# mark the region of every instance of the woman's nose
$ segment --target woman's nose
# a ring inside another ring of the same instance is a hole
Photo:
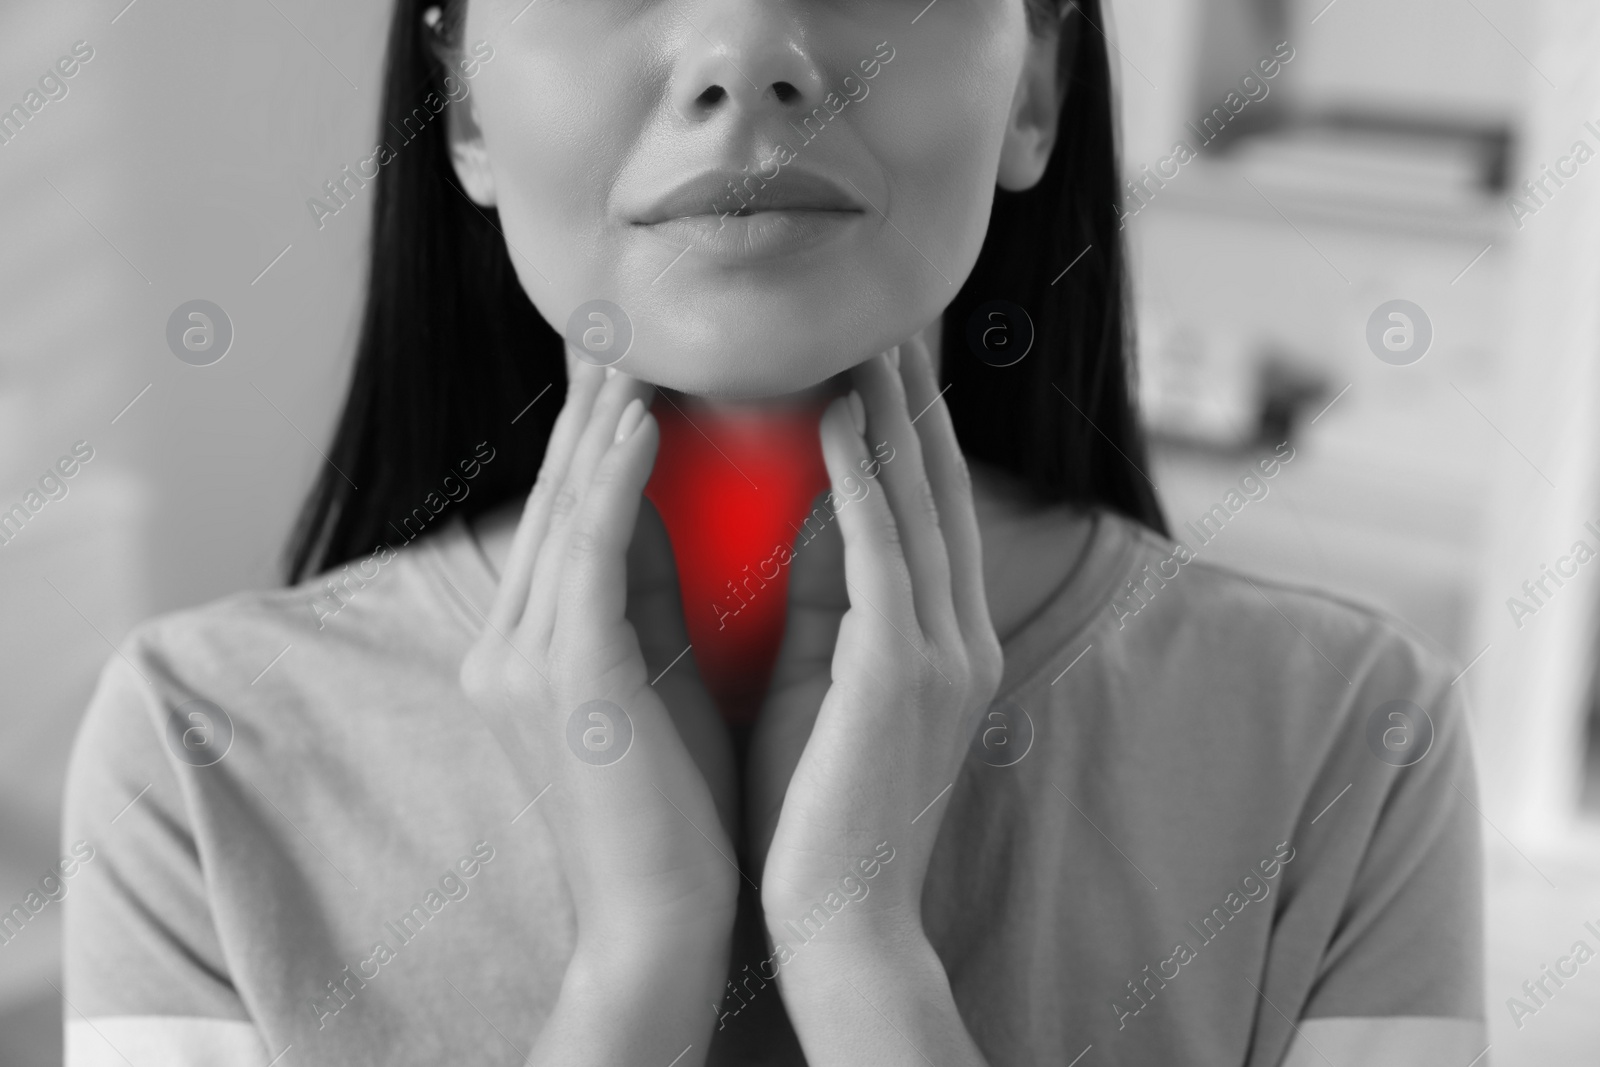
[[[729,111],[751,115],[807,111],[821,103],[824,81],[808,50],[804,29],[786,0],[712,0],[704,3],[684,5],[690,25],[687,42],[674,71],[671,97],[678,113],[691,121],[704,121]]]

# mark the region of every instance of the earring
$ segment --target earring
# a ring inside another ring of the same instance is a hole
[[[423,13],[422,21],[428,29],[437,35],[441,31],[442,11],[438,5],[428,7]]]

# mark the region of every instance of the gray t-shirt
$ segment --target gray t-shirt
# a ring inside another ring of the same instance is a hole
[[[923,918],[969,1030],[992,1064],[1278,1064],[1303,1044],[1331,1063],[1357,1062],[1375,1034],[1436,1051],[1483,1048],[1479,827],[1466,715],[1448,663],[1411,630],[1362,606],[1188,559],[1167,539],[1099,511],[1081,564],[1007,644],[1001,696],[953,788],[926,884]],[[292,588],[236,595],[140,625],[107,663],[73,751],[64,841],[92,854],[65,883],[68,1064],[520,1064],[554,1003],[574,941],[574,914],[550,834],[492,736],[458,692],[457,671],[495,591],[494,574],[460,520],[339,575],[339,597],[328,600],[326,575]],[[778,996],[757,982],[716,1009],[729,1030],[760,1016],[743,999]]]

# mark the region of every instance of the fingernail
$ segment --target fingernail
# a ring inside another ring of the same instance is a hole
[[[864,434],[866,427],[866,415],[863,401],[858,391],[852,389],[847,398],[847,404],[853,425],[858,434]]]
[[[613,377],[617,374],[617,369],[613,366],[609,366],[605,368],[605,378],[609,379]]]
[[[890,364],[897,371],[900,366],[900,347],[898,345],[887,351],[887,357]]]
[[[646,410],[641,399],[635,398],[627,404],[619,419],[615,439],[615,443],[621,443],[627,440],[642,421]]]

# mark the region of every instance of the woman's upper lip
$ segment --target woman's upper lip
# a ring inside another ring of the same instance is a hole
[[[858,198],[840,184],[819,173],[798,169],[791,165],[780,169],[773,177],[765,177],[754,171],[711,170],[697,174],[681,182],[633,214],[635,224],[648,225],[686,217],[767,211],[825,211],[858,212],[864,210]]]

